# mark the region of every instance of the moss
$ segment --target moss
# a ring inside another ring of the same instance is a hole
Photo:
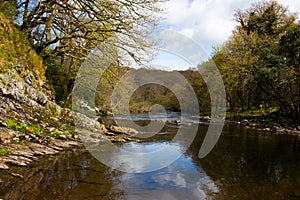
[[[33,124],[29,125],[22,123],[18,123],[11,119],[7,119],[9,120],[6,120],[7,126],[12,129],[16,131],[21,131],[19,132],[26,133],[28,132],[33,133],[40,134],[42,130],[41,131],[41,127],[40,124]]]
[[[14,120],[10,119],[9,119],[5,121],[7,122],[6,123],[9,128],[16,130],[17,128],[17,124]]]
[[[58,137],[63,134],[63,132],[57,129],[55,131],[51,133],[52,136],[57,137]]]
[[[250,120],[257,119],[261,119],[264,117],[269,116],[278,111],[279,109],[279,107],[270,107],[267,109],[253,109],[242,112],[228,112],[226,113],[226,117],[227,119],[231,119],[241,121],[245,119]]]
[[[36,73],[38,79],[40,83],[43,83],[45,79],[45,68],[42,61],[42,58],[37,55],[35,51],[31,48],[26,34],[22,33],[15,25],[11,23],[9,19],[6,18],[4,14],[0,12],[0,50],[1,48],[0,55],[0,72],[6,72],[10,70],[14,66],[22,65],[27,67]]]
[[[40,134],[41,132],[41,128],[40,124],[33,124],[31,125],[26,127],[26,131],[32,133]]]
[[[5,156],[10,154],[10,151],[7,149],[0,149],[0,156]]]

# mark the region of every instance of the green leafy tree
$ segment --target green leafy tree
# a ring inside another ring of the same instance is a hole
[[[230,106],[233,111],[236,106],[242,107],[242,110],[253,106],[257,107],[263,104],[271,104],[274,106],[278,105],[284,113],[292,117],[299,116],[299,89],[298,85],[299,75],[299,43],[298,32],[295,14],[290,14],[287,9],[276,1],[262,1],[252,5],[252,7],[244,11],[237,11],[235,18],[238,24],[234,31],[232,36],[222,47],[218,49],[213,57],[223,75]]]
[[[153,44],[151,40],[147,40],[145,36],[149,34],[151,29],[158,23],[158,17],[157,13],[162,10],[158,3],[166,1],[164,0],[96,0],[92,1],[80,0],[66,1],[68,0],[49,0],[45,1],[29,0],[18,0],[18,9],[20,13],[21,25],[21,29],[26,32],[34,45],[37,52],[41,52],[46,49],[50,49],[57,55],[65,55],[72,58],[79,59],[84,59],[88,52],[100,42],[102,42],[108,38],[115,37],[115,46],[123,50],[137,62],[142,59],[141,53],[147,54],[150,53],[149,49]]]

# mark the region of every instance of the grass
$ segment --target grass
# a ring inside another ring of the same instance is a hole
[[[276,107],[270,107],[266,109],[252,109],[242,112],[228,112],[226,113],[226,117],[229,119],[234,119],[240,121],[244,120],[245,119],[249,120],[254,119],[259,119],[269,115],[276,112],[280,108]]]
[[[41,128],[40,124],[32,124],[34,125],[27,126],[26,131],[33,133],[35,133],[40,134],[41,132]]]
[[[0,149],[0,156],[5,156],[10,154],[10,151],[7,149]]]
[[[35,124],[29,125],[22,123],[18,123],[11,119],[7,120],[6,121],[6,125],[7,123],[8,127],[16,131],[21,131],[19,132],[27,133],[27,132],[40,134],[42,130],[41,131],[41,127],[40,124]]]

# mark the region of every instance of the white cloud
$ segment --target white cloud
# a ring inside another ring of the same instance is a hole
[[[173,29],[184,35],[193,39],[205,48],[209,50],[213,46],[220,45],[225,42],[227,38],[231,35],[232,31],[237,23],[233,20],[233,16],[237,9],[241,9],[243,10],[249,8],[256,0],[170,0],[166,5],[166,18],[164,23]],[[290,11],[295,12],[300,11],[300,0],[279,0],[278,2],[286,6],[288,6]]]

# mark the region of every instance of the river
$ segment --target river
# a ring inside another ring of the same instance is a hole
[[[98,199],[161,200],[221,199],[300,199],[300,137],[289,135],[271,135],[267,133],[243,128],[243,127],[229,124],[225,125],[220,139],[209,155],[202,159],[198,158],[199,150],[208,127],[208,123],[192,119],[187,126],[198,126],[198,132],[192,144],[183,155],[170,165],[161,169],[144,173],[128,173],[111,169],[94,158],[89,152],[80,149],[60,155],[43,157],[40,162],[33,165],[29,168],[15,168],[14,170],[23,175],[23,179],[7,179],[6,187],[0,189],[0,194],[3,199],[81,199]],[[145,151],[153,151],[161,146],[169,143],[175,135],[180,126],[172,123],[167,123],[162,131],[149,139],[142,142],[130,142],[118,145],[120,149],[141,149]],[[140,124],[147,121],[147,116],[142,114],[134,116],[134,120],[138,120]],[[149,166],[142,161],[132,158],[132,162],[140,164],[142,169]],[[172,121],[180,119],[176,114],[170,116],[166,119]],[[165,157],[172,156],[165,152]]]

